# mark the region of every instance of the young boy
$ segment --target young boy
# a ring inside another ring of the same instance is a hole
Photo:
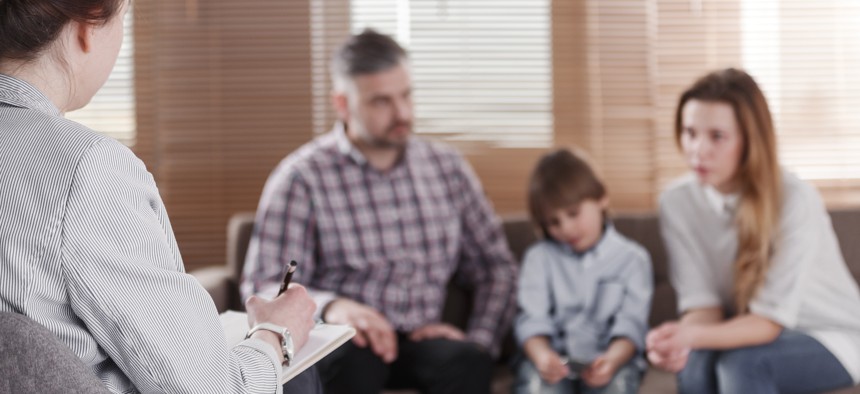
[[[646,249],[617,232],[607,218],[609,200],[604,186],[584,160],[567,150],[562,149],[547,154],[540,160],[531,177],[528,198],[531,217],[545,236],[526,252],[519,280],[518,302],[520,311],[515,324],[516,337],[526,357],[518,365],[514,392],[518,394],[555,393],[636,393],[645,364],[643,354],[647,323],[653,289],[651,261]]]

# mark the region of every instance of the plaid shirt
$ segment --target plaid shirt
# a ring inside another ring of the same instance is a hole
[[[247,256],[242,287],[243,297],[257,293],[273,296],[280,284],[286,264],[292,259],[300,262],[293,281],[305,285],[314,295],[320,310],[335,297],[346,297],[373,307],[383,313],[397,330],[407,332],[440,320],[448,282],[456,272],[474,288],[474,303],[466,337],[497,354],[500,342],[513,317],[517,266],[509,250],[499,222],[468,163],[456,152],[439,144],[415,137],[410,139],[403,158],[395,167],[384,173],[373,168],[347,138],[342,126],[338,125],[332,132],[317,138],[283,160],[268,179],[257,213],[256,225]]]

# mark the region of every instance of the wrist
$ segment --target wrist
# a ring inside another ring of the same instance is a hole
[[[537,351],[533,354],[533,362],[539,365],[548,363],[553,357],[558,357],[558,355],[553,349],[549,348],[545,348]]]
[[[267,343],[272,346],[278,356],[278,360],[280,364],[284,364],[284,357],[283,352],[281,346],[280,337],[276,334],[270,331],[260,330],[253,333],[249,338],[259,339]]]
[[[274,335],[277,339],[278,347],[280,350],[283,357],[283,363],[286,365],[290,365],[294,355],[294,346],[291,334],[288,328],[271,323],[263,322],[252,327],[246,336],[246,339],[262,331],[268,332]]]
[[[699,344],[698,338],[700,338],[702,334],[702,330],[706,329],[706,327],[701,325],[689,325],[681,328],[681,333],[680,337],[683,347],[690,350],[698,348]]]

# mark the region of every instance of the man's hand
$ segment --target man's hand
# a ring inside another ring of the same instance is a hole
[[[413,341],[420,341],[430,339],[442,338],[461,341],[465,340],[465,334],[458,328],[446,323],[431,323],[411,332],[409,338]]]
[[[652,364],[667,371],[674,373],[678,373],[685,367],[690,350],[690,336],[686,329],[687,327],[677,322],[674,321],[665,323],[650,331],[646,337],[646,346],[648,353],[648,358]]]
[[[324,321],[337,324],[347,324],[356,328],[357,332],[353,340],[356,346],[364,348],[369,345],[375,354],[379,356],[385,363],[392,363],[397,357],[397,339],[395,331],[387,319],[378,311],[366,305],[344,298],[337,298],[326,307],[323,318]]]
[[[588,368],[583,371],[581,376],[587,385],[593,388],[606,386],[610,382],[619,366],[617,363],[605,354],[604,354],[597,357]]]
[[[314,327],[313,315],[316,308],[316,304],[302,285],[292,284],[287,291],[270,301],[257,296],[250,296],[245,304],[248,316],[248,324],[252,327],[260,323],[266,322],[285,327],[289,330],[296,351],[302,348],[308,339],[309,331]],[[262,331],[258,331],[255,335],[274,345],[280,355],[281,347],[279,342],[274,334]]]

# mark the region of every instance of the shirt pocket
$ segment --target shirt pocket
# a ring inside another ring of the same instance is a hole
[[[623,285],[619,283],[610,281],[602,281],[598,283],[596,290],[593,312],[593,317],[596,322],[607,323],[621,308],[625,293],[625,289]]]

